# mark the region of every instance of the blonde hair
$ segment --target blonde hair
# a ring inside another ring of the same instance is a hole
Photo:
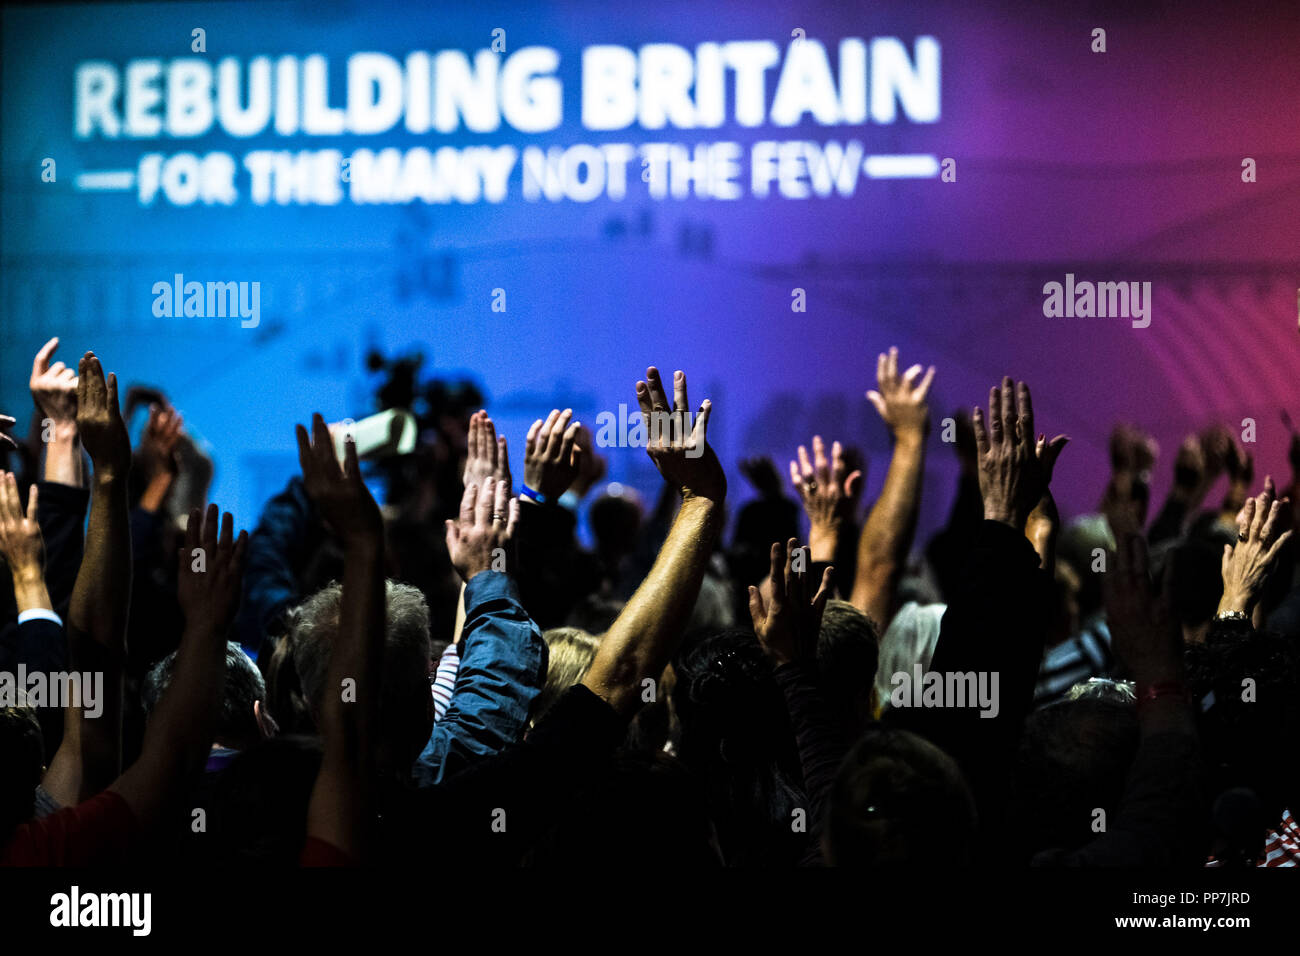
[[[548,647],[548,662],[545,682],[533,705],[531,723],[535,724],[567,689],[580,682],[590,667],[603,638],[576,627],[559,627],[546,630],[542,635]]]

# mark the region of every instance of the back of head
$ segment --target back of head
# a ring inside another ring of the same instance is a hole
[[[827,862],[836,866],[883,867],[969,866],[976,835],[976,815],[973,797],[954,759],[915,733],[877,724],[871,726],[845,758],[833,787],[824,845]]]
[[[1133,698],[1111,690],[1109,682],[1100,681],[1075,687],[1081,693],[1032,713],[1026,722],[1018,757],[1015,784],[1017,809],[1010,817],[1018,821],[1019,852],[1027,856],[1048,849],[1074,850],[1096,838],[1097,809],[1113,820],[1123,796],[1128,771],[1137,751],[1139,735]]]
[[[828,708],[848,738],[856,737],[871,719],[871,700],[879,653],[879,634],[874,622],[856,607],[845,601],[834,599],[827,602],[819,631],[816,654],[820,685]]]
[[[261,739],[262,733],[255,715],[254,704],[266,701],[266,685],[261,673],[236,641],[227,642],[225,679],[221,710],[214,736],[216,742],[235,749],[242,749]],[[176,652],[172,652],[150,670],[145,679],[142,695],[146,715],[151,714],[172,681],[176,659]]]
[[[432,700],[428,684],[431,650],[429,612],[423,594],[416,588],[388,580],[386,584],[386,635],[381,682],[380,726],[381,744],[380,762],[389,770],[400,771],[410,766],[428,738],[432,721]],[[338,635],[343,587],[335,581],[290,611],[288,639],[302,693],[315,720],[326,693],[340,693],[342,689],[327,687],[331,648]]]
[[[601,639],[577,627],[561,627],[547,630],[542,634],[548,649],[548,659],[545,683],[532,706],[531,719],[535,724],[565,691],[582,680],[595,657]]]
[[[41,779],[44,768],[42,732],[34,710],[23,705],[21,699],[18,706],[0,707],[0,849],[6,845],[14,829],[32,818],[34,810],[35,790]]]
[[[731,628],[701,640],[683,650],[673,664],[676,680],[671,699],[679,724],[677,751],[684,764],[703,779],[725,859],[729,864],[759,862],[788,863],[798,858],[802,838],[792,838],[792,812],[805,804],[799,788],[800,769],[784,700],[771,666],[752,631]]]

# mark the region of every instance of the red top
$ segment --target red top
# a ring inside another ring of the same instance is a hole
[[[63,809],[43,818],[30,821],[18,827],[7,845],[0,849],[0,866],[89,866],[123,862],[140,829],[128,803],[115,791],[107,790],[76,806]]]

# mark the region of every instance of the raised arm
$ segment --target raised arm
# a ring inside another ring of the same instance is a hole
[[[121,772],[121,722],[126,630],[131,588],[131,550],[127,485],[131,454],[129,439],[118,405],[116,376],[110,373],[106,379],[98,359],[89,351],[80,362],[77,401],[77,429],[91,458],[93,470],[90,514],[84,553],[72,595],[67,626],[69,657],[74,671],[103,673],[103,708],[94,719],[85,719],[77,706],[65,709],[65,736],[47,771],[46,789],[63,804],[74,804],[105,788]]]
[[[43,478],[47,482],[83,488],[86,483],[77,423],[78,376],[62,362],[50,363],[59,342],[58,336],[47,341],[34,358],[29,384],[34,401],[41,414],[42,439],[45,449]]]
[[[812,438],[812,456],[810,460],[806,446],[798,446],[798,460],[789,463],[790,478],[798,491],[810,525],[809,540],[810,559],[814,563],[834,563],[840,543],[841,530],[846,526],[851,526],[864,482],[863,470],[851,470],[841,442],[835,441],[831,447],[831,457],[827,459],[825,444],[819,434]]]
[[[924,464],[925,442],[929,427],[927,398],[935,373],[933,365],[926,371],[918,364],[899,375],[897,348],[878,356],[878,389],[866,394],[890,430],[894,448],[882,493],[870,511],[859,540],[858,561],[850,601],[879,624],[883,632],[896,609],[898,584],[904,570],[917,523]]]
[[[644,680],[658,681],[683,634],[723,520],[726,478],[706,436],[711,403],[705,399],[692,426],[685,373],[675,372],[671,408],[658,371],[653,366],[636,386],[637,400],[647,423],[662,422],[671,427],[649,427],[648,453],[667,482],[683,496],[679,512],[651,570],[608,631],[582,684],[605,700],[618,713],[628,718],[641,706]]]
[[[308,495],[344,545],[344,576],[338,640],[330,649],[329,681],[322,701],[319,725],[324,742],[323,760],[308,805],[307,836],[328,844],[357,861],[365,858],[368,841],[368,823],[373,816],[376,741],[378,734],[381,674],[384,654],[386,601],[383,565],[383,525],[379,508],[362,480],[355,442],[347,439],[343,468],[339,465],[325,419],[314,414],[312,438],[301,425],[296,430],[300,462]]]

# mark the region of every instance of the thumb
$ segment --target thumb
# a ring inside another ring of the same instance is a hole
[[[766,617],[762,598],[758,588],[751,585],[748,589],[749,595],[749,610],[752,622],[756,631],[760,628]]]

